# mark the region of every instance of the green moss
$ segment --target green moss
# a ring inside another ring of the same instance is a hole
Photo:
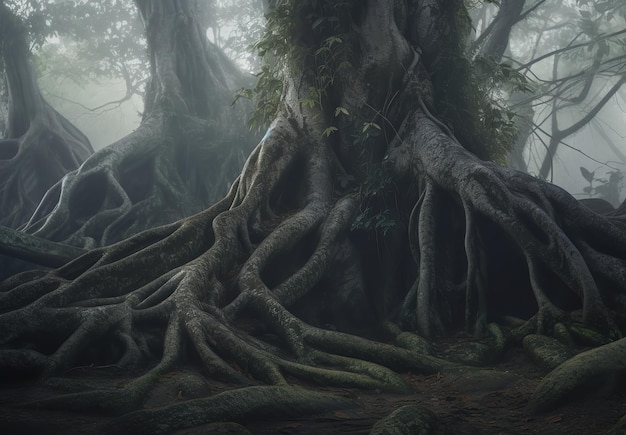
[[[435,414],[429,410],[415,405],[407,405],[399,408],[382,420],[375,424],[369,435],[427,435],[437,433],[437,428],[438,420]]]
[[[216,422],[240,421],[257,417],[268,418],[279,415],[301,415],[333,409],[348,404],[347,400],[328,394],[320,393],[295,387],[267,386],[269,387],[249,387],[230,390],[207,398],[190,400],[159,408],[140,410],[109,421],[101,428],[107,433],[117,432],[143,434],[171,433],[178,429],[194,427]]]

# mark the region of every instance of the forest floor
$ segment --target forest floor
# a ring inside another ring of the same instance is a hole
[[[467,383],[455,375],[442,373],[430,375],[405,374],[404,378],[411,388],[409,394],[397,394],[341,388],[314,388],[352,399],[354,405],[343,409],[335,409],[315,415],[238,422],[254,434],[367,434],[374,424],[400,406],[412,404],[427,408],[437,415],[439,422],[437,434],[443,435],[502,434],[604,434],[626,413],[626,392],[617,390],[609,383],[593,393],[586,394],[551,412],[530,416],[526,411],[526,405],[535,388],[546,372],[531,362],[520,348],[511,348],[505,355],[502,361],[489,369],[510,374],[505,382],[499,377],[493,382],[482,380],[477,383]],[[50,395],[50,390],[37,384],[21,385],[0,385],[0,434],[99,434],[98,426],[110,417],[84,411],[79,413],[55,410],[29,409],[10,405]],[[190,368],[181,368],[164,375],[151,392],[144,407],[151,408],[224,391],[228,386],[208,382]],[[126,379],[94,375],[96,368],[75,369],[68,376],[83,379],[86,373],[93,383],[123,383]],[[219,428],[207,426],[183,430],[174,433],[181,435],[208,433],[241,433],[242,426],[225,426]]]

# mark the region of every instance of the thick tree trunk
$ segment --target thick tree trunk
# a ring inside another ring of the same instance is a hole
[[[224,198],[197,215],[91,251],[52,272],[16,275],[0,286],[0,363],[3,373],[54,377],[79,364],[94,364],[141,372],[120,389],[90,389],[37,402],[39,406],[64,406],[76,409],[102,408],[127,414],[108,423],[107,430],[135,430],[148,422],[154,430],[169,431],[209,421],[238,420],[261,408],[283,413],[289,405],[319,410],[319,397],[288,386],[294,382],[402,391],[407,387],[396,371],[479,373],[461,365],[493,362],[507,342],[518,343],[529,333],[551,334],[554,329],[596,330],[595,336],[609,342],[621,334],[626,306],[626,223],[623,209],[608,218],[593,213],[557,187],[480,159],[472,152],[480,146],[480,123],[462,124],[472,100],[471,83],[452,83],[451,73],[471,66],[464,58],[463,35],[451,29],[467,29],[467,17],[461,1],[366,1],[345,2],[277,2],[286,40],[293,44],[284,74],[284,93],[276,118]],[[161,410],[139,410],[154,380],[190,357],[211,377],[230,384],[230,393],[174,405]],[[470,330],[478,340],[450,355],[431,348],[428,341],[438,334]],[[322,57],[330,41],[341,44],[339,64]],[[167,103],[184,112],[193,106],[176,94]],[[538,410],[556,400],[539,392],[532,405]],[[145,15],[174,3],[164,2],[140,4]],[[332,81],[319,79],[319,64],[334,69]],[[604,355],[620,353],[625,344],[618,340]],[[177,87],[176,81],[161,80],[164,89]],[[168,118],[151,116],[143,122],[164,122]],[[287,394],[294,400],[266,403]],[[442,108],[450,125],[438,118]],[[440,97],[459,98],[437,104]],[[249,383],[274,386],[249,388]]]

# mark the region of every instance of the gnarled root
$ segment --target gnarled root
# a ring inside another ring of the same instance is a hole
[[[466,296],[464,303],[466,328],[479,334],[484,330],[486,319],[512,314],[499,311],[488,299],[490,262],[500,262],[504,256],[526,262],[525,273],[536,304],[536,311],[514,335],[518,338],[533,331],[549,334],[555,321],[582,309],[582,322],[614,338],[621,335],[607,306],[620,313],[625,311],[623,290],[626,286],[626,224],[624,216],[602,217],[581,205],[563,190],[522,173],[478,160],[442,131],[429,115],[417,112],[404,123],[398,136],[417,139],[396,142],[391,154],[400,173],[411,172],[416,179],[422,172],[425,186],[411,230],[417,234],[420,266],[416,297],[417,323],[421,332],[429,337],[445,323],[442,308],[450,299],[449,293],[464,289]],[[443,203],[449,204],[451,199],[457,212],[460,204],[465,215],[465,257],[451,268],[445,256],[449,252],[442,248],[453,232],[441,233],[438,221],[446,218]],[[451,282],[450,276],[459,275],[459,269],[464,269],[462,282]]]
[[[171,431],[190,427],[194,427],[213,422],[244,421],[256,418],[268,418],[289,415],[294,416],[324,411],[349,405],[349,400],[327,394],[319,393],[295,387],[281,386],[253,386],[228,391],[206,398],[198,399],[151,410],[140,410],[115,419],[104,425],[103,430],[117,431],[121,430],[125,433],[150,434],[171,433]]]
[[[332,166],[324,143],[306,143],[290,124],[277,122],[252,156],[225,199],[191,218],[144,232],[108,247],[91,250],[63,267],[42,275],[25,274],[11,278],[0,287],[0,334],[1,338],[0,365],[6,375],[41,376],[46,378],[62,375],[75,366],[110,367],[126,371],[140,371],[140,375],[118,388],[80,391],[35,402],[30,406],[108,409],[119,413],[137,409],[155,381],[173,368],[189,352],[196,355],[205,371],[214,379],[243,387],[261,382],[286,389],[290,379],[329,385],[405,391],[405,383],[393,369],[433,372],[455,365],[421,353],[314,326],[293,315],[288,308],[314,289],[328,272],[358,209],[354,195],[333,198],[329,172]],[[276,270],[275,260],[287,256],[298,257],[286,270]],[[234,406],[223,415],[243,413]],[[297,182],[288,177],[294,170],[300,175]]]
[[[612,343],[589,350],[573,357],[556,368],[542,380],[529,402],[528,407],[530,411],[535,412],[547,411],[572,398],[572,393],[583,388],[596,391],[607,387],[616,388],[617,380],[623,377],[626,370],[626,337]]]
[[[108,245],[150,228],[166,224],[201,211],[224,193],[226,183],[241,163],[235,162],[215,164],[217,154],[222,152],[220,148],[223,144],[209,138],[221,135],[210,129],[207,124],[192,117],[179,116],[178,122],[186,126],[181,128],[182,132],[172,131],[166,114],[155,114],[128,136],[91,156],[78,170],[68,174],[48,191],[23,230],[38,237],[85,248],[92,248]],[[182,141],[190,144],[182,149],[176,144]]]

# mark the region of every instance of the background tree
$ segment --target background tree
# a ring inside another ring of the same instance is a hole
[[[507,106],[514,112],[519,134],[517,144],[511,150],[508,161],[518,169],[528,171],[527,162],[531,163],[530,170],[543,178],[553,178],[552,169],[560,143],[577,150],[587,157],[587,164],[605,167],[607,172],[620,172],[624,168],[617,162],[609,163],[610,158],[600,157],[600,143],[572,145],[563,141],[584,129],[600,127],[597,115],[612,99],[623,83],[624,59],[624,21],[626,11],[620,2],[560,2],[540,1],[532,2],[504,1],[498,9],[489,4],[483,4],[474,14],[484,28],[473,44],[490,77],[494,72],[505,75],[506,79],[514,85],[523,78],[523,93],[515,92],[515,86],[509,86]],[[601,127],[601,140],[612,149],[608,152],[624,162],[618,147],[611,145],[613,141]],[[614,206],[619,205],[619,201],[612,199]]]
[[[1,33],[0,38],[7,93],[9,97],[4,139],[0,143],[0,207],[3,211],[0,224],[14,228],[25,222],[33,212],[48,188],[69,171],[77,168],[93,151],[88,139],[43,99],[30,60],[27,29],[4,3],[0,2]]]
[[[213,201],[226,187],[232,174],[242,163],[241,141],[250,137],[236,124],[245,122],[242,108],[230,108],[232,90],[248,82],[242,73],[206,39],[198,22],[189,18],[181,18],[191,22],[195,32],[187,41],[173,38],[176,51],[183,59],[159,59],[154,51],[151,55],[152,69],[165,68],[163,82],[154,76],[146,91],[142,124],[130,135],[93,156],[78,172],[71,174],[51,189],[25,227],[25,231],[47,239],[79,246],[94,246],[111,243],[133,233],[195,213]],[[196,63],[186,60],[205,52],[205,60]],[[171,42],[154,41],[149,46],[154,50],[157,45]],[[177,7],[169,12],[185,16]],[[137,87],[135,79],[129,81],[129,86]],[[118,51],[108,45],[109,54]],[[123,72],[125,57],[119,60]]]
[[[272,62],[255,93],[262,101],[260,117],[274,120],[225,196],[198,214],[83,253],[56,270],[27,272],[4,281],[0,288],[0,366],[4,375],[54,379],[53,388],[73,393],[39,400],[34,405],[118,412],[99,429],[155,433],[217,421],[241,421],[268,411],[276,413],[317,410],[340,401],[291,384],[317,384],[401,391],[407,386],[397,371],[456,373],[464,382],[507,377],[490,370],[487,377],[466,365],[492,364],[509,344],[528,344],[537,334],[584,338],[598,347],[567,360],[543,381],[529,403],[532,410],[549,409],[591,378],[623,369],[626,272],[626,205],[606,216],[594,213],[557,186],[492,162],[505,159],[508,131],[491,127],[507,117],[486,96],[468,52],[472,25],[462,1],[293,1],[270,2],[266,37],[257,45]],[[187,200],[185,186],[207,181],[171,154],[167,166],[158,152],[143,160],[148,150],[186,146],[218,134],[203,119],[222,119],[224,112],[213,105],[234,75],[194,21],[197,14],[191,1],[136,1],[145,23],[151,63],[143,122],[136,132],[91,158],[48,193],[39,209],[50,215],[36,214],[29,227],[36,234],[68,242],[113,241],[139,229],[107,206],[135,198],[133,213],[149,213],[155,225],[163,216],[141,201],[165,178],[162,204]],[[225,392],[152,410],[140,408],[156,379],[183,363],[200,365],[207,377],[227,385]],[[63,375],[69,368],[92,365],[133,376],[123,384],[78,382]],[[455,347],[431,346],[430,340],[464,331],[476,339]],[[124,170],[134,165],[141,178],[123,178]],[[574,353],[582,351],[580,344],[567,348]]]
[[[120,104],[135,95],[142,97],[149,70],[148,60],[145,55],[146,45],[142,24],[132,1],[107,0],[100,2],[81,2],[77,4],[73,2],[47,2],[44,11],[47,23],[46,32],[55,38],[55,43],[43,45],[38,53],[40,74],[85,84],[89,79],[111,78],[118,77],[123,79],[126,90],[122,98],[104,103],[99,107],[87,108],[93,111]]]

